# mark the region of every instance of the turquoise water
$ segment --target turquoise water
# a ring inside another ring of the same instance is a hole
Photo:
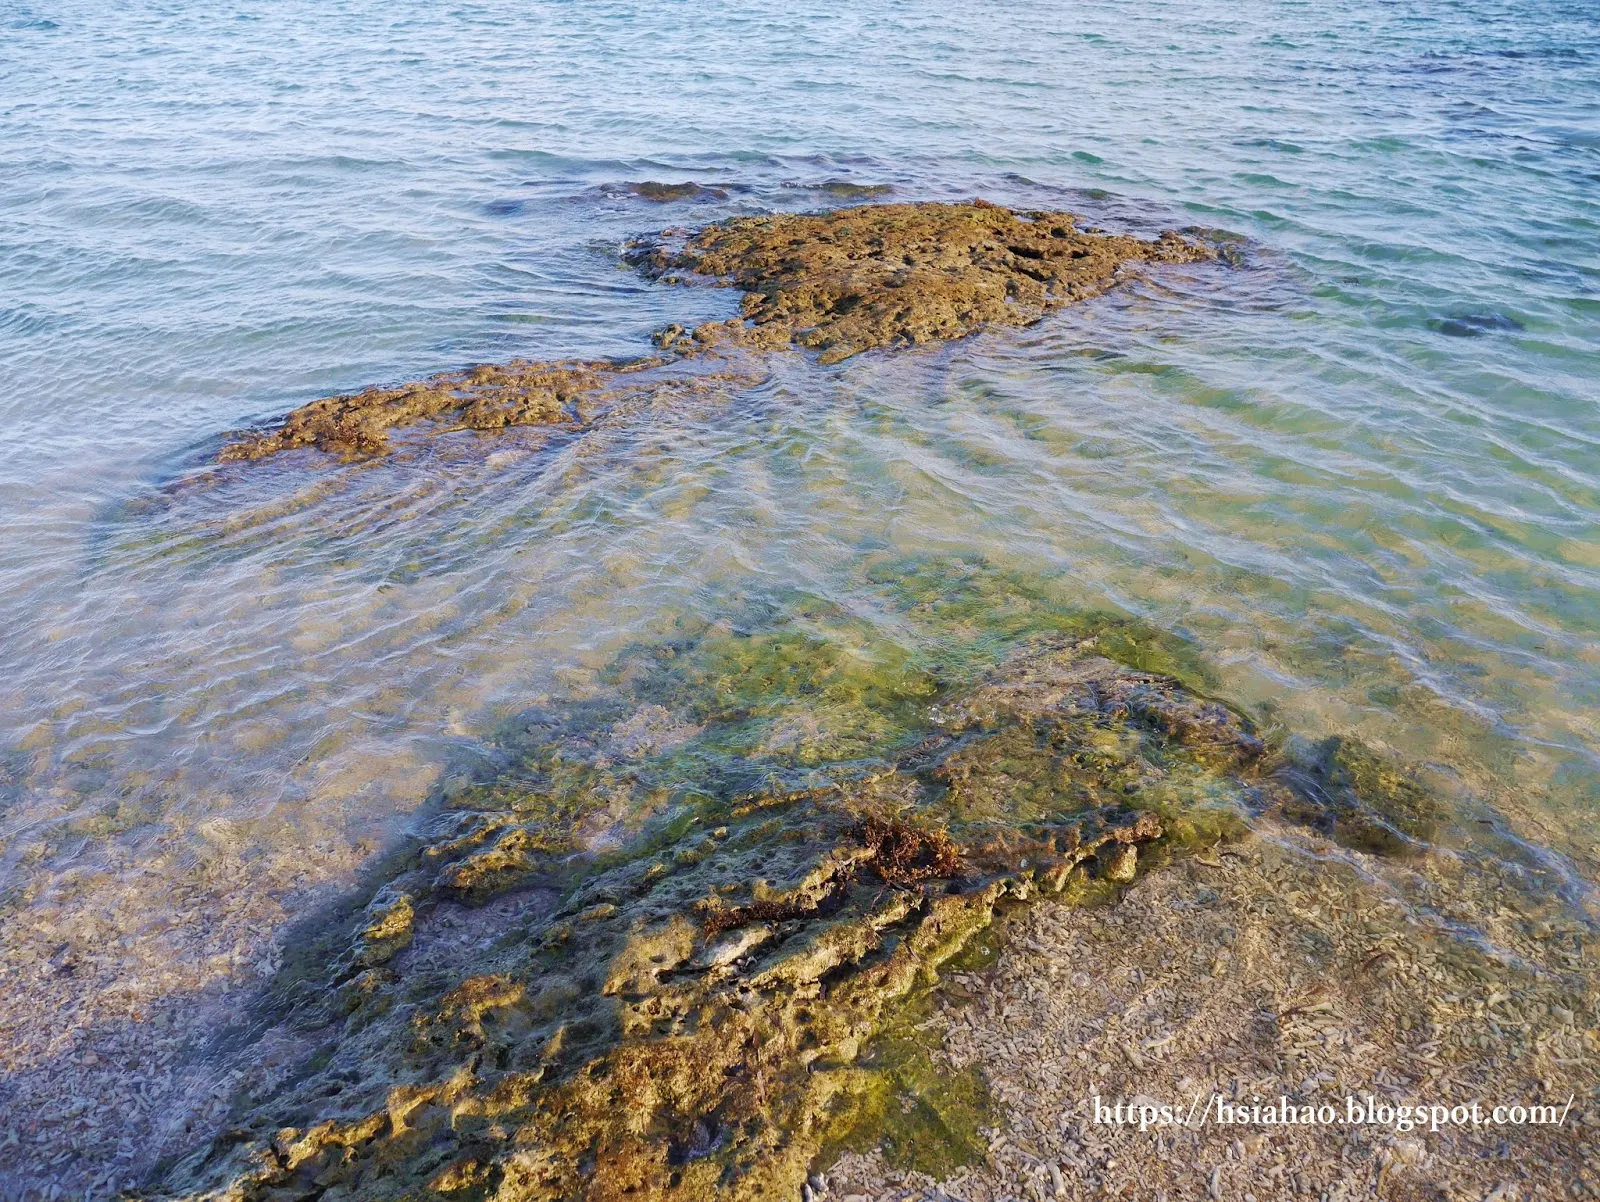
[[[131,939],[182,890],[184,919],[238,934],[237,956],[162,989],[197,989],[257,954],[272,919],[223,895],[283,896],[345,878],[502,716],[549,692],[578,690],[626,642],[805,592],[892,627],[860,584],[864,556],[973,554],[1182,633],[1216,666],[1221,691],[1280,729],[1349,732],[1427,764],[1463,805],[1541,847],[1580,893],[1600,856],[1600,42],[1588,3],[1100,4],[1080,7],[868,2],[831,17],[777,5],[289,3],[267,6],[69,3],[0,9],[0,497],[0,889],[13,903],[10,940],[114,911]],[[1168,271],[1029,329],[822,368],[795,355],[748,392],[645,412],[571,444],[464,439],[416,458],[352,468],[301,457],[216,472],[223,435],[326,393],[496,358],[637,355],[654,328],[732,313],[733,294],[653,285],[617,265],[627,237],[740,213],[825,206],[837,180],[893,186],[895,196],[1068,207],[1109,228],[1203,227],[1238,240],[1240,265]],[[726,197],[652,205],[622,184],[693,179]],[[0,999],[0,1021],[24,1029],[24,1001]],[[87,1023],[98,1005],[88,983],[70,1003]]]

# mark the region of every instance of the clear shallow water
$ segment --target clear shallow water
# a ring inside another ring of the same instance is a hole
[[[1287,730],[1351,732],[1432,764],[1475,814],[1480,804],[1594,876],[1600,689],[1600,66],[1590,5],[1328,5],[1105,4],[1075,11],[883,3],[831,20],[779,7],[289,4],[258,8],[71,4],[0,12],[0,500],[0,889],[27,903],[5,921],[73,925],[81,911],[116,911],[130,959],[173,888],[205,877],[192,913],[239,928],[239,956],[203,962],[171,992],[225,977],[271,933],[214,898],[228,886],[285,895],[346,874],[503,715],[551,691],[579,689],[626,642],[806,591],[890,624],[859,584],[863,555],[975,553],[1188,634],[1219,669],[1222,692]],[[208,464],[224,433],[331,391],[499,358],[638,354],[653,328],[732,313],[734,295],[650,285],[616,264],[626,237],[736,213],[831,204],[814,186],[833,179],[892,185],[901,199],[968,198],[1073,208],[1112,227],[1206,226],[1243,238],[1243,267],[1170,271],[1029,330],[822,369],[795,356],[750,392],[636,413],[599,434],[551,448],[516,434],[357,469],[291,458],[216,475]],[[728,190],[726,202],[649,204],[617,183],[693,179]]]

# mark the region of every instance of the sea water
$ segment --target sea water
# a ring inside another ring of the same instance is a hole
[[[230,995],[271,969],[272,938],[308,898],[346,882],[509,714],[551,694],[581,692],[627,644],[812,596],[896,632],[861,581],[868,558],[981,562],[1177,633],[1213,666],[1217,690],[1272,732],[1346,733],[1429,770],[1474,823],[1521,841],[1579,901],[1600,865],[1600,43],[1583,2],[946,4],[871,0],[829,13],[773,4],[66,3],[0,7],[0,925],[14,967],[0,977],[0,1094],[73,1054],[87,1031],[186,998]],[[593,436],[547,445],[467,434],[438,454],[345,465],[312,453],[217,470],[224,437],[321,395],[490,360],[640,355],[659,327],[733,315],[736,293],[652,283],[619,264],[628,238],[746,213],[831,207],[865,186],[902,200],[971,199],[1072,210],[1105,229],[1198,229],[1230,247],[1227,266],[1157,273],[1030,328],[826,366],[789,355],[757,386],[713,403],[648,409]],[[701,193],[658,204],[627,185],[693,180]],[[58,1015],[41,1028],[36,981],[49,972]],[[105,1092],[115,1072],[89,1066],[82,1089]]]

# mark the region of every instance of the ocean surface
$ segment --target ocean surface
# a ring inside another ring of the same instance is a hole
[[[830,12],[776,4],[88,3],[0,4],[0,920],[15,943],[96,938],[108,973],[147,982],[140,1005],[247,975],[303,893],[345,882],[508,714],[585,682],[629,643],[813,596],[893,631],[863,583],[862,563],[887,556],[982,562],[1180,634],[1215,668],[1217,690],[1273,731],[1348,734],[1424,767],[1460,806],[1462,842],[1483,826],[1525,843],[1578,902],[1600,866],[1600,33],[1590,0],[1010,5],[868,0]],[[1072,210],[1110,230],[1203,229],[1234,248],[1229,265],[1164,271],[1030,328],[823,367],[796,354],[730,400],[650,410],[553,449],[466,434],[440,452],[348,466],[309,453],[218,469],[225,436],[322,395],[492,360],[643,354],[653,329],[734,314],[736,293],[652,283],[619,264],[628,238],[740,214],[838,205],[840,183],[890,186],[894,200],[965,199]],[[0,977],[0,1027],[18,1047],[6,1072],[41,1072],[72,1024],[30,1043],[37,998]],[[186,925],[229,932],[179,981],[151,975]],[[626,185],[694,180],[700,197],[655,204]],[[61,982],[64,1011],[98,1023],[98,992]]]

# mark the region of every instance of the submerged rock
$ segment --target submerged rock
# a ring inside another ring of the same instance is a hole
[[[819,192],[845,200],[865,200],[879,198],[893,194],[893,185],[883,184],[861,183],[843,179],[829,179],[819,183],[796,185],[807,190]]]
[[[1007,899],[1111,887],[1132,879],[1137,862],[1127,849],[1161,840],[1176,797],[1232,788],[1216,766],[1219,742],[1247,762],[1260,752],[1245,722],[1162,677],[1123,668],[1075,644],[1036,648],[950,701],[923,737],[886,767],[815,787],[668,800],[647,770],[621,771],[572,742],[552,744],[502,779],[458,793],[360,911],[301,955],[275,990],[277,1020],[312,1029],[331,1052],[266,1097],[241,1098],[231,1132],[171,1170],[168,1188],[205,1196],[244,1198],[471,1196],[527,1199],[759,1197],[796,1194],[812,1159],[870,1085],[871,1070],[853,1062],[898,1000],[926,984]],[[462,975],[441,974],[407,951],[439,906],[556,888],[565,900],[514,925]],[[584,833],[630,789],[631,828],[618,851],[586,852]]]
[[[625,190],[643,199],[657,203],[667,203],[684,200],[710,201],[727,200],[729,192],[721,187],[703,185],[693,181],[666,183],[655,181],[641,181],[621,185]]]
[[[1208,844],[1298,795],[1282,761],[1238,714],[1167,677],[1107,660],[1096,637],[1032,638],[996,668],[964,684],[939,683],[914,663],[883,655],[870,665],[779,629],[625,653],[610,671],[657,724],[681,732],[665,745],[633,743],[640,710],[588,700],[526,715],[506,734],[502,773],[451,793],[416,841],[392,855],[348,914],[294,949],[257,1020],[266,1029],[295,1028],[317,1052],[286,1078],[239,1098],[228,1130],[166,1171],[163,1196],[279,1200],[320,1198],[685,1199],[795,1197],[818,1158],[863,1124],[903,1120],[921,1163],[949,1165],[977,1148],[982,1082],[943,1081],[909,1110],[884,1100],[895,1083],[934,1077],[931,1068],[863,1053],[1000,910],[1035,897],[1108,898],[1183,848]],[[431,928],[466,905],[497,915],[500,933],[451,958]],[[789,705],[818,716],[827,741],[812,752],[766,750]]]
[[[962,337],[988,325],[1024,325],[1038,320],[1053,307],[1101,294],[1123,277],[1128,264],[1192,262],[1216,257],[1213,251],[1169,231],[1153,241],[1080,231],[1069,212],[1015,212],[980,200],[970,204],[865,205],[822,214],[740,218],[707,227],[678,247],[654,241],[632,248],[627,259],[653,276],[681,280],[685,272],[743,289],[742,317],[686,329],[675,325],[655,336],[656,345],[682,359],[697,359],[731,350],[771,351],[793,346],[816,350],[825,364],[877,347],[904,346]],[[659,356],[623,362],[516,362],[443,374],[390,389],[374,388],[317,400],[290,413],[277,428],[236,441],[220,452],[223,461],[261,458],[280,451],[308,446],[346,456],[381,454],[389,449],[388,430],[428,422],[438,432],[566,423],[578,428],[607,409],[608,392],[629,383],[634,390],[665,386],[663,380],[642,374],[665,363]],[[706,197],[700,184],[630,184],[639,195],[658,201]]]
[[[1334,736],[1313,744],[1296,738],[1285,745],[1285,776],[1296,785],[1293,798],[1285,807],[1288,814],[1347,846],[1366,851],[1392,854],[1427,845],[1438,834],[1444,815],[1439,800],[1405,767],[1382,759],[1357,743]]]

